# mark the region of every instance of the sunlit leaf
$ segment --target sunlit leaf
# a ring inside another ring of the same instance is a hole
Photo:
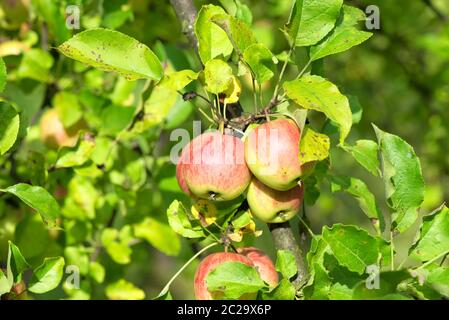
[[[160,62],[156,55],[145,45],[126,35],[116,31],[98,28],[84,31],[76,35],[58,47],[58,51],[71,58],[105,71],[115,71],[129,80],[134,80],[144,78],[159,80],[163,74],[163,70]]]

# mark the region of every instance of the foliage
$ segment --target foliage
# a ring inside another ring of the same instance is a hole
[[[199,133],[196,120],[205,127],[247,135],[253,125],[278,116],[291,117],[302,131],[299,162],[314,164],[314,169],[301,181],[307,189],[302,214],[289,222],[293,230],[307,233],[311,244],[305,244],[308,276],[299,286],[295,279],[300,274],[294,251],[277,250],[276,267],[281,279],[276,287],[268,287],[254,267],[231,261],[216,267],[207,278],[208,290],[219,292],[222,299],[249,297],[261,299],[440,299],[449,297],[449,274],[446,257],[449,253],[449,210],[444,204],[435,209],[448,195],[447,115],[448,37],[448,28],[433,29],[423,34],[405,30],[390,36],[365,30],[366,15],[356,1],[326,0],[295,0],[289,8],[282,2],[220,1],[221,6],[203,2],[192,30],[198,40],[198,49],[187,48],[177,17],[167,1],[76,1],[15,0],[0,4],[0,294],[2,299],[40,298],[99,299],[192,298],[193,268],[200,253],[214,247],[228,250],[255,244],[275,253],[268,227],[253,217],[243,196],[225,203],[187,198],[178,185],[173,158],[183,144]],[[401,52],[396,54],[406,75],[401,77],[396,65],[382,56],[385,46],[393,56],[401,44],[414,56],[425,50],[425,75],[414,64],[412,56],[403,62]],[[415,24],[405,18],[400,4],[380,4],[387,33],[393,25]],[[79,30],[66,27],[66,5],[75,5],[82,10]],[[54,111],[60,121],[59,125],[43,123],[47,111]],[[413,18],[423,9],[412,3],[407,9]],[[172,281],[180,275],[183,284],[176,288]],[[425,26],[430,18],[426,16],[416,23]],[[60,132],[52,135],[48,130],[59,126]],[[188,140],[176,129],[182,129],[190,135]],[[419,104],[411,106],[417,93]],[[369,73],[367,82],[360,74]],[[411,147],[418,140],[418,149]]]

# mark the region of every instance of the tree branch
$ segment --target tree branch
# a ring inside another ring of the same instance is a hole
[[[288,250],[294,254],[298,269],[298,273],[296,277],[293,282],[296,288],[301,287],[307,280],[308,273],[306,265],[303,257],[303,253],[297,241],[294,236],[293,232],[288,222],[276,224],[269,224],[269,229],[272,234],[276,250]]]
[[[197,50],[198,46],[198,42],[194,32],[194,27],[195,21],[197,14],[197,10],[192,0],[170,0],[171,3],[181,24],[183,33],[186,35],[191,45]]]

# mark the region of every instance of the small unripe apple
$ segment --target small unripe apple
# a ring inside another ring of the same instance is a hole
[[[84,128],[85,124],[81,121],[73,125],[69,129],[65,128],[58,114],[56,109],[50,109],[44,113],[41,119],[40,124],[40,133],[41,139],[47,147],[52,148],[65,147],[63,146],[71,147],[75,146],[78,138],[78,131]]]
[[[210,255],[203,259],[198,268],[195,275],[194,280],[194,288],[195,296],[197,300],[211,300],[220,299],[222,294],[219,292],[209,292],[208,289],[206,279],[209,273],[221,264],[227,262],[240,262],[252,267],[254,266],[252,261],[248,258],[243,255],[236,253],[231,253],[222,252],[218,253],[214,253]],[[249,298],[246,294],[245,297],[240,298]]]
[[[254,178],[253,178],[248,189],[247,199],[251,212],[254,216],[267,223],[280,223],[288,221],[296,215],[300,210],[302,204],[304,193],[304,189],[303,185],[299,186],[299,185],[287,191],[280,191],[272,189]]]
[[[246,247],[237,249],[238,252],[251,260],[258,272],[262,280],[267,283],[271,287],[275,287],[278,283],[279,279],[278,278],[278,274],[274,265],[271,259],[264,252],[257,248],[253,247]]]
[[[186,194],[200,198],[217,201],[227,201],[235,199],[243,193],[247,187],[251,179],[251,174],[245,162],[244,155],[244,147],[243,143],[239,138],[228,135],[224,135],[217,131],[202,134],[195,138],[188,144],[184,148],[177,166],[177,174],[178,182],[181,188]]]
[[[306,168],[301,165],[299,160],[300,130],[294,121],[289,119],[278,119],[263,124],[253,129],[249,134],[245,141],[245,158],[248,166],[251,171],[258,179],[266,185],[277,190],[284,191],[293,188],[305,173]]]

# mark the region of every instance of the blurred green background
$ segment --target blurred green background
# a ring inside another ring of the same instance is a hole
[[[0,0],[0,53],[8,67],[8,84],[3,95],[24,109],[31,127],[24,143],[16,148],[19,165],[11,176],[11,164],[5,156],[0,161],[0,188],[15,181],[29,179],[31,169],[26,164],[31,152],[43,151],[38,141],[38,123],[43,110],[54,105],[54,96],[63,91],[77,96],[79,110],[84,113],[90,127],[104,135],[104,144],[123,127],[123,119],[130,116],[126,108],[133,105],[140,82],[128,83],[115,75],[88,68],[61,56],[54,48],[70,37],[73,32],[65,27],[65,7],[76,4],[80,9],[81,29],[103,27],[117,30],[136,38],[154,50],[167,68],[199,70],[199,64],[185,37],[169,1],[151,0],[87,0],[83,1],[41,0]],[[449,63],[449,3],[443,0],[421,1],[371,1],[345,1],[364,10],[369,5],[376,5],[380,10],[380,28],[369,41],[347,52],[326,58],[320,71],[346,94],[357,96],[364,113],[360,123],[353,127],[349,140],[375,139],[372,123],[384,130],[400,136],[414,147],[420,158],[426,183],[426,192],[422,213],[429,212],[449,197]],[[154,157],[147,160],[157,162],[157,170],[133,179],[142,181],[138,191],[132,194],[118,187],[103,194],[124,199],[128,214],[123,221],[132,223],[144,215],[164,220],[167,207],[174,199],[187,200],[180,192],[174,177],[175,167],[167,160],[172,144],[169,138],[173,129],[181,127],[192,129],[192,120],[201,118],[193,103],[185,102],[179,97],[163,125],[148,130],[137,143],[142,148],[154,148]],[[32,264],[39,264],[44,256],[61,253],[68,244],[76,249],[63,253],[79,263],[88,257],[78,244],[84,244],[92,227],[85,219],[75,219],[63,227],[77,229],[82,240],[49,234],[37,219],[16,204],[3,201],[0,205],[0,262],[5,262],[7,241],[12,238]],[[118,264],[104,252],[100,252],[106,271],[106,283],[123,277],[145,291],[148,297],[155,296],[175,272],[192,254],[192,245],[183,239],[180,254],[175,257],[166,255],[143,241],[133,246],[131,264]],[[369,222],[352,197],[331,191],[328,183],[320,185],[321,194],[315,205],[306,209],[313,231],[320,232],[322,226],[340,222],[369,226]],[[252,27],[259,41],[265,44],[276,54],[281,54],[288,46],[280,29],[288,18],[292,0],[245,1],[252,12]],[[354,159],[335,147],[331,157],[332,170],[337,174],[347,174],[364,180],[377,198],[383,212],[388,216],[382,181],[374,178],[355,163]],[[176,299],[193,298],[193,275],[197,264],[193,264],[174,283],[172,293]],[[126,151],[117,151],[111,179],[121,183],[120,169],[140,156],[130,141],[125,146]],[[89,286],[86,280],[86,288],[78,298],[105,298],[103,285]],[[275,257],[270,233],[261,226],[265,233],[253,242]],[[252,96],[249,82],[245,83],[241,103],[245,110],[252,111]],[[74,176],[56,173],[47,187],[54,189],[57,183],[68,184]],[[411,229],[398,238],[397,251],[411,241],[415,230]],[[84,190],[71,192],[96,192],[94,183],[80,180],[73,183]],[[43,298],[60,298],[68,295],[58,288]],[[93,215],[110,214],[105,204],[100,210],[95,206]],[[195,1],[197,8],[206,3],[220,4],[220,1]],[[266,99],[270,98],[273,87],[267,86],[264,90]],[[290,79],[298,70],[288,69],[285,79]],[[304,59],[304,52],[297,51],[296,60]],[[292,220],[296,230],[299,221]]]

